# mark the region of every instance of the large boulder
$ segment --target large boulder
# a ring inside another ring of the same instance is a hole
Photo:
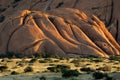
[[[120,15],[119,17],[120,11],[120,5],[119,0],[97,0],[99,1],[93,0],[88,0],[90,1],[86,0],[0,0],[0,22],[1,22],[8,17],[16,12],[16,11],[21,10],[41,10],[41,11],[45,10],[46,6],[49,2],[50,1],[52,1],[49,5],[47,9],[52,10],[50,9],[63,8],[75,8],[80,10],[86,13],[87,15],[92,17],[93,14],[97,16],[100,20],[104,22],[109,31],[110,32],[111,32],[116,41],[120,44]]]
[[[100,1],[92,0],[40,0],[0,0],[0,52],[1,54],[5,54],[9,52],[20,53],[29,56],[32,54],[41,52],[45,52],[50,54],[62,56],[67,56],[72,54],[81,55],[92,55],[96,56],[109,57],[109,55],[119,55],[120,53],[120,48],[119,44],[120,44],[120,9],[119,0],[98,0]]]
[[[83,12],[76,9],[66,8],[60,8],[58,9],[53,9],[49,11],[46,13],[42,11],[35,11],[25,10],[14,12],[11,16],[6,18],[7,19],[1,23],[3,24],[0,24],[0,50],[1,54],[5,54],[9,52],[20,53],[29,56],[36,53],[43,52],[50,53],[48,54],[63,56],[63,57],[71,55],[90,55],[97,56],[108,57],[111,55],[119,55],[120,53],[120,47],[119,45],[108,31],[105,26],[103,22],[99,20],[96,16],[89,17],[84,13]]]

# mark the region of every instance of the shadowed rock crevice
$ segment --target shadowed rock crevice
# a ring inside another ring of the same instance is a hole
[[[55,7],[57,8],[61,7],[64,3],[65,2],[61,2]]]
[[[113,8],[114,10],[114,5],[113,0],[111,0],[111,7],[110,14],[110,18],[108,24],[106,24],[107,27],[111,25],[113,22],[113,10],[114,12]]]
[[[1,23],[5,20],[5,16],[0,16],[0,23]]]
[[[75,0],[74,4],[73,4],[72,8],[75,8],[79,0]]]
[[[119,30],[119,23],[117,19],[116,26],[116,31],[117,29],[115,39],[118,41],[119,32],[118,34]]]
[[[6,9],[7,8],[0,8],[0,13],[4,12]]]

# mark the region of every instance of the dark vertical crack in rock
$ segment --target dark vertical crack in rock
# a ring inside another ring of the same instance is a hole
[[[119,32],[118,34],[119,30],[118,32],[119,26],[118,20],[117,19],[116,26],[116,31],[117,29],[115,39],[118,40],[118,38]]]
[[[73,8],[75,8],[79,0],[76,0],[72,7]]]
[[[1,23],[5,20],[5,16],[1,15],[3,16],[0,16],[0,23]]]
[[[105,14],[106,12],[105,17],[105,23],[106,27],[108,23],[107,20],[107,11],[109,10],[106,10],[110,7],[105,7]],[[108,3],[110,2],[107,0],[107,3],[105,4],[110,5]]]
[[[79,42],[79,41],[76,35],[75,34],[74,30],[73,29],[72,25],[70,25],[71,30],[76,40]]]
[[[60,7],[65,3],[61,2],[55,7],[58,8]]]
[[[114,5],[113,0],[111,2],[111,7],[110,18],[107,25],[105,26],[110,26],[112,24],[113,16]]]
[[[48,2],[46,6],[45,7],[44,11],[46,11],[50,10],[50,6],[53,2],[53,0],[48,0]]]

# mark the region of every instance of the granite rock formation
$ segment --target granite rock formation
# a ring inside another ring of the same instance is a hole
[[[119,24],[120,20],[119,11],[120,13],[119,6],[119,1],[117,0],[111,1],[113,0],[108,0],[103,2],[103,0],[96,1],[90,0],[91,1],[81,0],[53,0],[50,4],[48,0],[28,0],[30,1],[24,0],[9,0],[6,4],[5,0],[1,0],[0,9],[0,50],[1,54],[5,54],[9,52],[20,53],[29,56],[36,53],[45,52],[54,55],[64,56],[85,55],[92,55],[97,56],[108,57],[111,55],[119,55],[120,53],[120,47],[118,43],[120,42],[120,26]]]

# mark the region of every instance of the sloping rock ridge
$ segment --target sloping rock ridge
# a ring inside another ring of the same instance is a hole
[[[7,4],[6,5],[2,5],[4,2],[5,4],[4,0],[0,0],[2,1],[0,13],[0,50],[1,54],[5,54],[9,52],[20,53],[26,55],[24,56],[29,56],[33,54],[38,53],[45,52],[52,55],[58,55],[64,57],[64,56],[87,55],[92,55],[97,56],[108,57],[111,55],[119,55],[120,53],[120,47],[118,43],[116,42],[119,42],[119,37],[118,39],[119,33],[119,29],[118,31],[119,25],[119,15],[118,17],[114,17],[114,21],[113,19],[110,20],[111,16],[105,17],[102,13],[103,16],[98,16],[98,11],[95,15],[91,10],[87,10],[88,9],[87,7],[85,12],[85,7],[88,1],[84,0],[85,1],[79,0],[72,0],[74,2],[69,2],[70,0],[53,0],[53,1],[49,3],[49,1],[45,0],[37,0],[35,1],[31,0],[29,1],[19,0],[16,2],[13,0],[9,0]],[[94,5],[88,6],[92,8],[96,4],[94,1]],[[101,21],[103,17],[103,19],[105,18],[106,20]],[[113,6],[113,2],[110,2],[112,6]],[[103,11],[97,10],[101,13]],[[78,8],[77,5],[79,6],[81,8]],[[112,34],[112,36],[110,32],[114,33]],[[65,7],[69,7],[70,8],[65,8]],[[117,35],[117,38],[114,37]],[[116,14],[118,14],[118,10]],[[80,6],[77,4],[80,4]],[[23,6],[20,5],[23,4]],[[47,4],[47,6],[44,5]],[[108,14],[107,11],[106,14]],[[57,5],[56,7],[54,6]]]

